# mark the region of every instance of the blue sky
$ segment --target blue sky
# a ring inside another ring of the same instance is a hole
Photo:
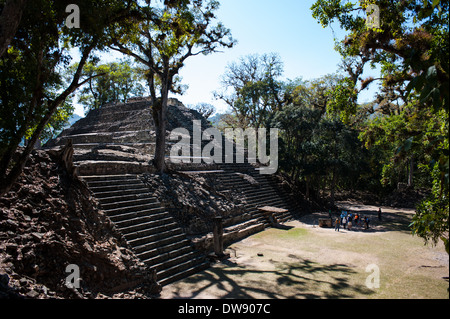
[[[231,49],[225,49],[220,53],[214,53],[208,56],[201,55],[189,58],[180,73],[183,79],[183,84],[189,84],[189,89],[181,96],[171,95],[177,98],[186,105],[193,105],[203,102],[212,104],[216,107],[217,111],[222,113],[226,111],[226,105],[222,102],[214,99],[212,92],[220,88],[220,78],[229,63],[236,61],[241,57],[251,54],[278,53],[284,64],[284,79],[294,79],[298,77],[308,80],[336,72],[341,59],[338,53],[334,51],[334,38],[333,31],[329,28],[324,29],[312,16],[310,8],[314,2],[313,0],[222,0],[216,16],[226,27],[230,29],[233,36],[239,43]],[[360,101],[364,102],[371,99],[372,90],[361,95]],[[346,35],[336,27],[334,31],[337,37],[341,39]],[[83,114],[82,108],[77,108],[76,113]]]

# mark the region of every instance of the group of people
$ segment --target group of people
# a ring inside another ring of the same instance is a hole
[[[346,211],[342,211],[340,215],[335,221],[335,231],[339,231],[341,226],[342,225],[344,229],[346,229],[350,230],[354,227],[364,227],[364,229],[369,229],[369,226],[370,220],[368,216],[362,216],[358,213],[357,212],[353,214],[352,212]],[[330,211],[330,215],[331,217],[331,213]]]

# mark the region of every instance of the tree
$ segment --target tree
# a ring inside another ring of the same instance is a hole
[[[138,68],[132,67],[130,61],[125,60],[118,62],[112,62],[105,64],[97,65],[93,63],[87,63],[83,69],[83,74],[91,79],[79,90],[78,101],[84,106],[86,110],[97,109],[107,103],[116,101],[125,102],[131,97],[136,96],[142,96],[145,90],[141,82],[143,79]],[[73,66],[74,70],[77,66],[76,64]]]
[[[283,84],[278,79],[283,73],[283,64],[280,58],[276,53],[260,55],[251,55],[241,58],[238,63],[235,62],[228,65],[225,73],[222,78],[222,90],[214,93],[215,97],[224,101],[229,105],[238,118],[245,118],[248,122],[246,125],[257,128],[265,124],[271,114],[275,111],[282,108],[284,103],[283,98]]]
[[[58,109],[74,91],[89,80],[82,76],[82,69],[94,49],[103,47],[108,41],[106,29],[115,23],[119,23],[129,12],[132,2],[125,2],[116,0],[80,2],[81,20],[81,28],[65,28],[66,7],[71,1],[36,0],[29,3],[24,7],[20,23],[7,51],[0,57],[0,120],[1,124],[0,137],[0,195],[8,191],[19,176],[34,146]],[[78,47],[81,53],[78,67],[66,85],[63,80],[63,69],[67,68],[71,58],[68,52],[69,47]],[[13,161],[13,157],[24,136],[32,129],[28,143]]]
[[[215,107],[211,104],[205,103],[200,103],[198,104],[190,107],[198,112],[206,119],[207,119],[216,112],[216,111]]]
[[[152,113],[156,128],[156,142],[154,162],[155,166],[161,173],[165,171],[165,150],[167,105],[169,92],[178,93],[177,82],[177,76],[185,61],[190,57],[202,54],[206,55],[215,52],[221,47],[230,48],[234,45],[234,41],[231,37],[230,30],[226,29],[221,23],[213,24],[216,17],[214,13],[220,4],[216,1],[202,1],[175,0],[165,1],[161,6],[150,7],[150,1],[140,6],[141,17],[132,21],[127,28],[127,36],[123,35],[123,28],[115,31],[115,42],[110,47],[114,50],[121,52],[132,57],[146,69],[145,74],[152,102]],[[159,88],[159,98],[155,92]]]
[[[280,129],[280,134],[281,140],[279,153],[280,158],[279,163],[282,170],[290,174],[291,180],[296,181],[302,179],[306,185],[306,195],[309,197],[311,182],[311,176],[317,172],[317,145],[313,140],[314,132],[321,118],[321,114],[320,110],[314,109],[309,107],[304,104],[291,104],[286,106],[281,111],[277,111],[272,121],[272,125]]]
[[[0,21],[0,57],[4,54],[8,47],[18,28],[23,12],[27,0],[2,0],[0,6],[1,10]]]
[[[336,47],[344,58],[351,58],[360,57],[362,65],[368,62],[373,66],[380,63],[382,72],[380,80],[383,86],[400,85],[406,88],[410,81],[409,91],[415,88],[417,92],[422,92],[422,102],[431,102],[437,107],[445,107],[448,111],[448,90],[449,72],[448,68],[449,54],[448,30],[449,14],[449,1],[409,0],[396,2],[384,0],[376,1],[368,1],[362,0],[357,2],[317,0],[311,8],[313,15],[324,27],[329,26],[332,22],[337,21],[342,29],[349,33]],[[380,28],[374,28],[366,24],[367,8],[370,3],[374,3],[379,7]],[[376,79],[360,79],[366,86]],[[361,75],[361,72],[355,72],[354,75]]]
[[[52,116],[47,124],[42,131],[37,142],[35,146],[38,147],[45,144],[49,140],[54,138],[61,133],[63,129],[67,127],[70,118],[73,114],[74,110],[74,107],[72,103],[72,99],[69,97],[64,101],[62,105],[57,108],[55,112]],[[36,129],[36,127],[30,127],[27,131],[24,137],[25,141],[25,144],[28,144]]]
[[[377,79],[370,78],[364,79],[360,78],[360,72],[353,72],[361,83],[361,90],[378,79],[382,87],[377,101],[383,114],[394,118],[401,114],[407,122],[404,124],[411,129],[409,136],[394,136],[400,145],[398,155],[413,157],[416,148],[422,149],[432,163],[440,163],[436,166],[421,163],[421,167],[427,167],[433,181],[432,198],[426,200],[419,205],[425,213],[418,212],[416,221],[412,224],[414,233],[427,239],[431,237],[428,231],[432,229],[442,231],[439,235],[434,234],[433,238],[442,237],[448,248],[448,227],[445,235],[445,227],[432,228],[432,225],[441,225],[443,206],[438,204],[448,200],[448,167],[449,155],[447,137],[442,134],[446,129],[438,129],[439,134],[433,134],[434,124],[427,120],[417,121],[417,115],[412,114],[405,117],[404,109],[408,108],[434,119],[448,118],[449,104],[448,88],[449,84],[449,1],[412,0],[398,1],[360,1],[356,2],[317,0],[311,8],[313,15],[325,28],[335,21],[349,34],[336,46],[344,59],[360,57],[362,65],[369,62],[372,67],[378,64],[381,68],[381,77]],[[366,24],[366,9],[370,3],[378,5],[380,22],[379,29]],[[347,108],[341,104],[344,111],[353,112]],[[419,133],[417,127],[426,130]],[[436,208],[434,218],[432,212]],[[435,191],[437,184],[440,189]],[[439,175],[434,171],[439,169]],[[424,143],[429,147],[423,147]]]

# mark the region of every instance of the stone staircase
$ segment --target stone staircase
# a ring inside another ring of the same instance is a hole
[[[102,208],[123,235],[137,256],[151,268],[156,270],[158,282],[162,285],[181,279],[208,267],[209,265],[204,255],[194,250],[189,241],[177,223],[161,205],[156,198],[151,195],[146,187],[137,175],[129,174],[125,175],[82,176],[99,201]]]
[[[283,196],[273,187],[272,183],[267,176],[260,174],[251,164],[245,163],[240,164],[218,164],[223,173],[217,175],[222,189],[233,189],[244,194],[246,201],[245,205],[247,211],[250,215],[252,220],[258,223],[263,223],[265,227],[269,227],[270,223],[259,208],[265,206],[270,206],[287,210],[286,212],[275,213],[274,215],[279,223],[285,222],[293,218],[297,211],[291,200]]]

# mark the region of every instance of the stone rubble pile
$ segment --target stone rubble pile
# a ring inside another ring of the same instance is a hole
[[[151,287],[155,284],[143,263],[124,244],[123,240],[110,221],[97,207],[97,203],[84,183],[77,179],[73,180],[68,175],[46,151],[33,151],[22,175],[11,191],[0,199],[0,297],[19,298],[113,298],[118,292],[121,298],[146,298],[150,291],[157,291],[158,287]],[[66,267],[72,263],[79,267],[81,280],[80,289],[69,289],[66,285]]]
[[[183,229],[188,236],[202,235],[211,231],[213,226],[212,221],[215,216],[220,216],[227,219],[243,215],[245,211],[244,203],[246,198],[239,194],[233,194],[234,196],[226,192],[221,192],[214,187],[218,184],[217,177],[213,174],[196,174],[194,173],[184,174],[180,172],[176,173],[163,175],[153,174],[143,174],[141,177],[144,183],[183,227]]]

